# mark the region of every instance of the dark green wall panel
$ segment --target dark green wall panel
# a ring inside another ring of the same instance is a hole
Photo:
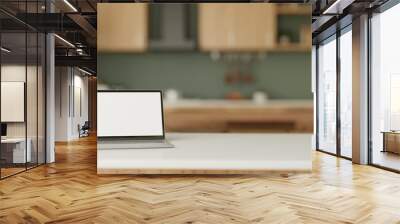
[[[244,84],[228,85],[224,83],[224,75],[228,67],[227,63],[223,61],[213,61],[208,54],[193,52],[152,52],[154,53],[136,54],[98,54],[98,76],[100,81],[114,88],[125,89],[161,89],[174,88],[179,90],[185,97],[208,98],[223,98],[225,94],[233,90],[239,91],[246,96],[251,96],[251,93],[257,90],[262,90],[267,92],[270,98],[279,99],[309,99],[312,97],[311,90],[311,53],[269,53],[264,58],[253,63],[250,69],[255,78],[254,82],[250,84]]]

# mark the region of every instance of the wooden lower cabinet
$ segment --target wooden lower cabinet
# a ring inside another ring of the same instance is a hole
[[[313,108],[254,108],[167,108],[165,110],[165,122],[166,130],[170,132],[288,132],[309,133],[313,133]]]

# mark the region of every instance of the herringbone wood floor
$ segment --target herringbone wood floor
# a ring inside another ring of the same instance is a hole
[[[57,145],[57,162],[51,165],[43,166],[19,175],[0,181],[0,223],[161,223],[175,224],[184,223],[346,223],[400,223],[400,175],[366,166],[353,165],[348,161],[320,153],[315,153],[313,173],[307,174],[280,174],[226,176],[96,176],[96,144],[93,138],[77,142]]]

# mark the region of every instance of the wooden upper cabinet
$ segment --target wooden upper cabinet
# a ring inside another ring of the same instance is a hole
[[[260,3],[211,3],[207,4],[199,4],[199,45],[201,50],[208,51],[263,51],[271,49],[275,46],[277,33],[277,18],[274,4]]]
[[[148,7],[146,3],[100,3],[97,5],[98,13],[97,20],[98,38],[97,47],[99,52],[112,52],[116,53],[119,52],[123,53],[136,52],[142,52],[148,49]]]

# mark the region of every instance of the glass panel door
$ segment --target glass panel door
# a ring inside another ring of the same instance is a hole
[[[27,46],[28,50],[27,61],[27,97],[26,101],[27,105],[27,138],[29,153],[30,157],[26,167],[31,168],[37,166],[38,162],[38,143],[37,139],[38,125],[38,113],[37,115],[38,109],[37,107],[38,103],[38,90],[37,86],[38,82],[38,68],[37,64],[38,60],[38,51],[37,47],[38,43],[38,37],[37,33],[32,31],[28,31],[27,36]]]
[[[318,149],[324,151],[331,153],[336,153],[336,91],[336,75],[337,77],[336,68],[336,60],[337,62],[336,53],[336,36],[333,36],[323,43],[319,45],[318,52]]]
[[[400,20],[400,4],[399,4],[379,14],[374,15],[371,20],[372,47],[371,62],[372,67],[371,78],[371,109],[370,113],[371,127],[371,135],[372,145],[370,157],[373,164],[396,170],[400,170],[400,94],[400,67],[399,58],[400,46],[399,42],[400,38],[400,33],[397,28]]]
[[[0,155],[0,178],[4,178],[11,175],[24,171],[28,168],[36,167],[37,165],[45,163],[45,66],[46,55],[45,48],[46,40],[44,34],[6,14],[0,11],[0,43],[1,51],[0,64],[1,68],[0,79],[1,83],[0,88],[1,92],[0,107],[1,134]],[[21,15],[24,13],[44,13],[43,7],[45,1],[22,1],[18,3],[18,11]],[[0,6],[11,3],[4,3],[1,1]]]
[[[31,152],[27,143],[26,132],[26,76],[27,74],[26,59],[27,54],[26,49],[26,33],[24,32],[2,32],[1,35],[1,88],[1,124],[2,128],[1,151],[1,178],[26,170],[26,162],[30,162]]]
[[[348,158],[352,158],[352,37],[351,26],[343,30],[339,40],[340,40],[340,149],[341,155]]]

